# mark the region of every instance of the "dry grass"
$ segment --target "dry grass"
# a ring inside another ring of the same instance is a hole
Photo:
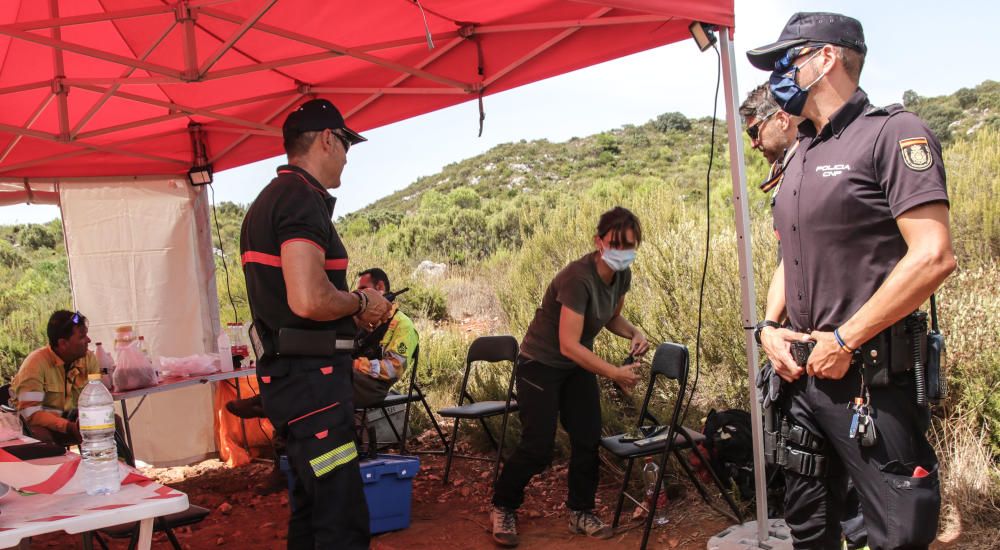
[[[974,418],[956,415],[944,421],[937,421],[930,435],[940,460],[944,507],[942,511],[942,534],[940,538],[944,541],[961,540],[957,548],[990,548],[995,546],[1000,538],[1000,469],[989,452],[988,437],[984,429],[977,427]]]

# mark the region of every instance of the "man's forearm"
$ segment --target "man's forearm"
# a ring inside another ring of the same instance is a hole
[[[68,420],[48,411],[37,411],[26,421],[29,427],[37,426],[61,433],[68,433],[70,424]]]
[[[335,320],[350,316],[356,313],[359,307],[359,297],[351,292],[337,290],[332,284],[318,286],[316,302],[309,318],[317,321]]]
[[[848,346],[856,348],[907,315],[915,310],[929,298],[954,269],[954,257],[950,254],[939,255],[908,252],[894,268],[876,292],[851,318],[840,327],[838,332]]]

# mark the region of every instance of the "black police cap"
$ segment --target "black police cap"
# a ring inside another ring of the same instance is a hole
[[[352,144],[367,141],[367,139],[346,126],[342,114],[331,102],[325,99],[313,99],[303,104],[297,109],[290,113],[283,124],[283,135],[286,139],[309,131],[321,131],[326,129],[337,130],[342,130],[344,135]]]
[[[774,70],[776,61],[783,57],[786,51],[791,48],[811,43],[823,43],[847,47],[863,54],[867,52],[862,25],[858,20],[841,14],[820,12],[797,12],[789,19],[776,42],[747,51],[747,56],[751,64],[759,69],[770,71]]]

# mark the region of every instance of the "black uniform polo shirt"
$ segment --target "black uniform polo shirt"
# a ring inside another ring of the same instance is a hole
[[[339,338],[353,338],[356,328],[350,316],[336,320],[319,322],[296,316],[288,306],[286,287],[281,269],[281,246],[287,242],[304,241],[324,251],[326,274],[337,290],[348,290],[347,280],[348,254],[331,220],[336,200],[312,175],[297,166],[287,165],[278,168],[277,175],[261,192],[249,208],[242,225],[240,242],[241,256],[251,311],[255,321],[262,322],[266,328],[275,331],[281,328],[336,329]]]
[[[859,89],[818,134],[808,119],[799,126],[801,142],[787,169],[773,211],[784,263],[786,306],[789,322],[798,331],[819,330],[830,331],[844,323],[872,296],[908,249],[896,223],[896,218],[911,208],[931,202],[948,202],[940,143],[919,118],[896,105],[885,108],[871,107],[866,94]]]

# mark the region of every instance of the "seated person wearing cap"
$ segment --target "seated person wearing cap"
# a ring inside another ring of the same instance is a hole
[[[11,384],[11,401],[24,421],[31,436],[39,440],[65,446],[80,444],[81,438],[76,412],[78,399],[83,388],[88,382],[88,374],[100,373],[99,364],[95,354],[87,349],[89,343],[87,319],[78,312],[59,310],[51,315],[46,329],[49,345],[35,350],[25,358]]]
[[[419,337],[410,318],[398,310],[398,306],[394,304],[388,321],[376,327],[360,326],[360,320],[354,319],[359,326],[359,331],[355,338],[354,361],[353,396],[355,408],[365,408],[377,406],[385,397],[392,386],[400,377],[413,360],[419,341]],[[362,272],[359,276],[356,286],[358,290],[372,288],[383,294],[390,292],[390,281],[383,269],[373,268]],[[229,401],[226,405],[227,410],[238,417],[249,418],[264,417],[260,395],[254,397]]]
[[[398,305],[392,304],[389,321],[373,328],[359,326],[359,331],[355,338],[354,363],[355,376],[353,383],[355,408],[374,407],[383,401],[389,390],[412,362],[420,339],[411,319],[399,311]],[[391,291],[388,277],[382,269],[373,268],[362,272],[359,276],[357,289],[362,290],[372,288],[383,294]]]

